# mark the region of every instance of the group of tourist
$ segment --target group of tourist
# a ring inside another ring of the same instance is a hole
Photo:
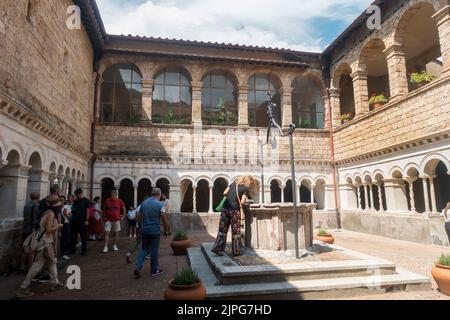
[[[147,258],[151,259],[151,276],[158,276],[164,273],[158,263],[161,235],[167,238],[171,233],[171,227],[169,221],[169,201],[159,188],[154,188],[151,193],[138,208],[133,207],[127,212],[124,202],[118,198],[117,191],[113,190],[110,197],[102,203],[98,196],[90,202],[83,194],[83,190],[77,189],[73,195],[69,195],[66,199],[58,188],[52,187],[48,196],[40,200],[38,194],[31,192],[29,201],[24,208],[23,235],[23,243],[25,254],[22,265],[27,274],[18,291],[16,297],[25,298],[35,294],[28,289],[34,279],[48,278],[54,288],[62,287],[58,280],[57,271],[57,263],[58,251],[61,258],[69,260],[71,255],[75,255],[80,246],[82,255],[86,255],[88,239],[92,241],[104,240],[103,253],[107,253],[110,249],[109,245],[110,235],[113,231],[113,251],[119,251],[118,244],[121,222],[126,216],[129,226],[129,237],[133,239],[126,255],[126,261],[131,264],[133,253],[141,247],[135,263],[134,275],[136,279],[141,278],[141,271]],[[218,234],[213,250],[216,255],[224,255],[227,234],[231,226],[232,236],[232,249],[233,255],[242,255],[241,230],[241,221],[243,213],[243,206],[248,204],[250,199],[258,190],[258,183],[252,176],[242,176],[230,185],[224,193],[223,205]]]

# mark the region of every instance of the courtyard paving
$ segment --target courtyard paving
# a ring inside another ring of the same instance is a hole
[[[126,238],[121,238],[119,247],[123,250],[119,252],[101,253],[102,244],[98,242],[90,242],[87,257],[75,256],[69,263],[80,266],[82,274],[82,290],[74,290],[62,289],[53,292],[49,290],[48,284],[36,284],[31,287],[37,294],[31,299],[92,300],[102,299],[115,300],[158,300],[163,299],[163,294],[168,282],[179,269],[188,264],[186,257],[176,257],[172,255],[169,239],[162,240],[160,266],[166,273],[158,278],[150,277],[149,261],[145,266],[140,279],[135,280],[133,276],[134,265],[127,264],[125,260],[126,248],[132,239]],[[337,245],[343,247],[392,261],[404,269],[430,277],[430,271],[434,261],[442,253],[450,253],[450,249],[434,247],[347,231],[334,232]],[[450,298],[437,291],[435,283],[433,283],[433,290],[416,292],[398,292],[379,295],[366,296],[356,298],[368,300],[376,299],[403,300],[450,300]],[[0,277],[0,299],[13,299],[17,288],[24,276],[19,274]],[[203,242],[213,242],[213,237],[206,233],[196,233],[190,235],[194,247],[198,246]],[[66,267],[62,266],[59,271],[60,280],[64,281],[69,276],[65,273]]]

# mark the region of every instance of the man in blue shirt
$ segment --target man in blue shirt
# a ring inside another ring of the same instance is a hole
[[[134,275],[136,279],[139,278],[147,255],[150,250],[151,254],[151,272],[152,276],[158,276],[164,273],[158,266],[159,248],[161,233],[161,221],[162,221],[164,232],[164,238],[167,238],[169,227],[167,216],[163,214],[166,210],[164,202],[160,202],[162,191],[158,188],[152,189],[152,197],[143,202],[137,215],[138,226],[139,224],[142,240],[142,247],[136,262],[136,267]]]

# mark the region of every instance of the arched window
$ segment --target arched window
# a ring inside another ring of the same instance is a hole
[[[120,63],[110,67],[103,73],[103,82],[101,88],[101,121],[104,123],[127,123],[140,121],[142,116],[142,91],[141,76],[139,71],[133,64],[125,63]]]
[[[187,124],[191,123],[192,115],[192,103],[190,82],[191,82],[189,75],[183,70],[178,68],[168,68],[163,70],[156,76],[155,81],[154,96],[153,94],[152,120],[154,123],[175,124]]]
[[[216,125],[233,126],[237,125],[237,117],[238,113],[237,108],[237,96],[236,83],[233,76],[226,72],[210,72],[203,78],[202,99],[202,123],[208,125]]]
[[[279,83],[276,78],[269,74],[256,74],[250,78],[248,84],[249,87],[248,98],[249,125],[253,127],[267,127],[269,121],[267,113],[267,93],[270,92],[273,97],[273,101],[277,106],[275,113],[278,123],[280,123],[281,117],[281,99],[279,91],[280,87]]]
[[[293,83],[292,102],[293,116],[296,126],[300,128],[305,128],[318,129],[324,127],[324,107],[322,91],[320,89],[318,85],[314,80],[307,77],[297,77]]]

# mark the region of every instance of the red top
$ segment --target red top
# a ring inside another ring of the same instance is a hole
[[[105,200],[104,207],[105,205],[105,216],[107,221],[113,222],[120,221],[121,217],[121,211],[124,206],[124,204],[122,200],[118,198],[116,199],[108,198],[110,199]]]

